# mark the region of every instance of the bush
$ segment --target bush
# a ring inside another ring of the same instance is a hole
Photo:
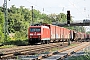
[[[19,46],[28,45],[28,41],[26,40],[12,40],[14,41],[9,41],[2,43],[5,45],[15,45]]]

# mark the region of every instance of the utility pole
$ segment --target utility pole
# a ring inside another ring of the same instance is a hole
[[[33,25],[33,21],[34,23],[33,18],[33,6],[31,6],[32,8],[32,20],[31,24]]]
[[[4,12],[4,19],[5,17],[4,24],[4,33],[5,37],[4,40],[6,41],[7,40],[8,28],[8,17],[7,4],[7,0],[4,0],[4,6],[3,4]],[[9,0],[9,1],[10,1],[11,0]]]

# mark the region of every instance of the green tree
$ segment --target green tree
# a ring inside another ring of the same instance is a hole
[[[20,6],[20,8],[16,8],[14,5],[12,7],[10,7],[10,9],[8,10],[9,13],[8,13],[8,21],[9,21],[9,31],[10,33],[15,33],[15,36],[17,37],[17,31],[18,31],[18,36],[23,37],[23,38],[26,38],[27,30],[30,24],[30,21],[31,21],[31,11],[25,8],[24,8],[24,6]],[[24,37],[22,36],[21,35],[24,35]],[[22,34],[23,32],[24,34]],[[21,35],[20,34],[21,34]]]
[[[0,42],[3,42],[4,40],[4,32],[3,34],[4,31],[4,27],[3,29],[4,25],[4,16],[3,12],[0,11]]]
[[[64,13],[61,13],[57,15],[57,20],[60,22],[66,22],[67,21],[66,16]]]
[[[90,34],[90,31],[85,32],[88,34]]]
[[[30,10],[26,8],[23,6],[21,6],[18,8],[13,5],[9,8],[8,9],[8,21],[9,29],[8,27],[9,33],[15,33],[15,39],[18,40],[22,40],[26,38],[27,38],[27,32],[28,28],[31,24],[32,20],[32,10]],[[57,14],[49,14],[49,15],[42,13],[38,10],[35,10],[34,8],[33,13],[33,19],[34,19],[33,23],[37,23],[41,22],[51,24],[53,22],[63,23],[67,22],[66,16],[67,15],[63,13]],[[67,28],[75,30],[84,32],[84,28],[82,27],[67,27]],[[0,12],[1,10],[0,16],[3,16],[3,12],[2,14],[3,11],[3,9],[1,6],[0,8]],[[0,31],[2,32],[3,31],[3,27],[2,29],[1,27],[4,25],[0,23]],[[4,18],[5,17],[2,18],[0,17],[2,20],[3,21],[0,21],[1,22],[3,22]],[[3,33],[0,33],[0,35],[3,34]],[[70,18],[72,19],[72,17]],[[70,21],[72,22],[72,20]]]

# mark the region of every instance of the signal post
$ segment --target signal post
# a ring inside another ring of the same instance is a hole
[[[70,26],[70,22],[71,18],[70,15],[70,11],[68,9],[67,14],[67,24],[69,28]],[[71,43],[70,39],[68,41],[68,45],[72,44]],[[70,37],[70,33],[69,36]]]

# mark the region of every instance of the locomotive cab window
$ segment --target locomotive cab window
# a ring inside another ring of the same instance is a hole
[[[41,28],[30,28],[30,32],[41,32]]]

